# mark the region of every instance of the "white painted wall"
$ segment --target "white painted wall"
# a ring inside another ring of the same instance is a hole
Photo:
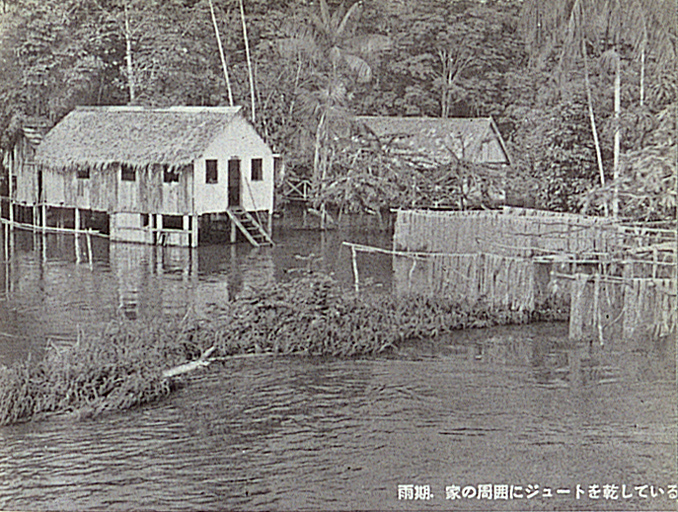
[[[248,121],[237,115],[226,129],[209,145],[202,158],[195,163],[195,210],[197,214],[224,212],[228,204],[228,160],[236,158],[241,160],[241,204],[247,211],[272,210],[273,206],[274,177],[273,170],[273,155],[271,150]],[[206,184],[206,160],[215,158],[218,162],[218,184]],[[259,181],[251,181],[251,162],[252,158],[262,158],[263,179]]]

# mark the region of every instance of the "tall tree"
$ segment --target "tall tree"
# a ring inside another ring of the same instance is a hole
[[[250,52],[249,38],[248,36],[246,19],[243,0],[238,0],[242,27],[243,37],[246,55],[248,74],[248,78],[250,90],[251,114],[252,123],[256,123],[255,104],[255,89],[253,69],[253,65]]]
[[[300,92],[303,99],[302,108],[314,121],[312,179],[320,205],[322,216],[321,224],[324,225],[325,211],[322,188],[331,167],[331,151],[327,146],[334,133],[341,130],[343,124],[351,115],[346,105],[350,86],[356,83],[367,83],[373,78],[370,58],[390,47],[390,39],[384,35],[360,34],[358,28],[362,5],[359,1],[347,8],[343,3],[332,13],[326,0],[320,0],[318,10],[302,11],[307,21],[300,23],[298,19],[292,22],[297,24],[290,31],[290,36],[280,39],[278,48],[283,57],[298,61],[303,54],[316,65],[316,75],[306,78]]]
[[[559,53],[561,84],[575,59],[584,57],[585,70],[589,52],[602,57],[604,61],[612,64],[614,79],[614,109],[613,180],[619,180],[621,154],[621,59],[641,60],[641,102],[644,97],[647,55],[652,54],[655,62],[661,66],[675,61],[675,32],[676,8],[664,0],[632,0],[626,3],[619,0],[560,0],[546,3],[535,0],[528,0],[523,5],[521,20],[525,40],[530,51],[533,63],[543,65],[555,52]],[[597,138],[590,93],[589,97],[589,109],[593,134]],[[612,213],[616,216],[618,212],[618,201],[615,194],[612,201]],[[597,149],[599,168],[603,168],[599,148]]]

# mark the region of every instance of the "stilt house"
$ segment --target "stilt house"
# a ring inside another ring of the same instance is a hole
[[[35,160],[38,165],[24,171],[37,173],[34,180],[36,204],[42,210],[38,217],[44,227],[64,219],[76,230],[89,227],[89,219],[103,216],[108,219],[110,237],[114,240],[197,247],[200,230],[218,221],[229,227],[232,242],[238,233],[254,245],[270,243],[270,217],[273,207],[274,177],[274,159],[271,149],[242,115],[240,107],[174,107],[161,109],[138,107],[83,107],[75,109],[46,134],[36,151]]]

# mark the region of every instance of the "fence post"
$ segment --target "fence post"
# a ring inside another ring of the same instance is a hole
[[[589,274],[579,273],[575,275],[571,290],[570,318],[569,327],[569,338],[573,340],[581,340],[584,335],[584,327],[586,287],[588,280]]]
[[[352,264],[354,279],[354,286],[356,293],[359,293],[359,276],[357,262],[357,256],[355,246],[351,246],[352,260]]]

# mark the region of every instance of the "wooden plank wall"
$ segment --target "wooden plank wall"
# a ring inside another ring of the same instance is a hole
[[[59,171],[48,169],[44,170],[46,199],[50,206],[78,207],[77,208],[113,212],[159,213],[179,215],[192,213],[192,172],[182,172],[178,182],[164,183],[162,169],[155,166],[136,169],[136,181],[121,181],[120,176],[120,165],[112,164],[103,169],[91,169],[89,179],[77,179],[75,171]]]

